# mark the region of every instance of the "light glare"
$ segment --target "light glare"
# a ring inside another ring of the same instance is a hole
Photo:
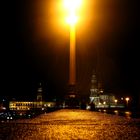
[[[81,6],[82,0],[64,0],[64,6],[66,10],[68,15],[67,14],[66,21],[66,22],[70,24],[71,25],[77,24],[76,23],[78,20],[77,11],[80,6]]]
[[[64,7],[70,11],[75,11],[79,6],[80,8],[80,6],[82,2],[82,0],[64,0]]]
[[[66,18],[66,22],[70,24],[71,25],[77,24],[76,23],[78,19],[76,16],[77,15],[70,15],[70,16]]]

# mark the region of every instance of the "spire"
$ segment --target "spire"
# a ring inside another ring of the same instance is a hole
[[[37,101],[42,101],[42,93],[43,89],[42,91],[42,85],[40,81],[39,86],[37,90]]]
[[[98,91],[99,93],[98,88],[98,84],[97,75],[95,70],[94,69],[92,75],[91,79],[91,83],[90,94],[90,98],[89,96],[90,100],[90,103],[95,103],[95,104],[99,103],[99,98]]]
[[[97,88],[97,78],[95,70],[94,69],[92,74],[91,81],[91,88]]]

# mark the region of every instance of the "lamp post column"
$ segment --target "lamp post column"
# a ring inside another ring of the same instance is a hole
[[[75,42],[76,44],[75,35],[75,25],[70,25],[70,56],[69,60],[70,58],[69,71],[69,85],[71,86],[75,86],[76,82],[76,47]]]
[[[69,22],[70,28],[70,46],[69,63],[69,75],[68,88],[68,92],[66,96],[67,105],[70,107],[76,107],[77,105],[77,100],[76,83],[76,32],[75,28],[76,28],[77,17],[77,13],[81,4],[82,1],[80,0],[64,0],[64,5],[68,14],[68,16],[66,20],[68,24]]]

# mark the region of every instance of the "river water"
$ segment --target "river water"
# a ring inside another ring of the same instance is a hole
[[[123,116],[129,118],[140,118],[140,111],[138,110],[131,110],[127,109],[129,110],[125,109],[98,109],[100,110],[96,110],[103,113],[112,114],[120,116]]]

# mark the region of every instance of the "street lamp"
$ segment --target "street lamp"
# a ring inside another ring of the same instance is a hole
[[[130,97],[127,97],[125,98],[127,105],[128,108],[128,103],[130,99],[128,98]]]
[[[75,97],[75,94],[76,90],[75,92],[76,76],[76,38],[75,40],[76,36],[75,33],[76,24],[78,20],[78,16],[77,14],[78,10],[80,7],[82,3],[82,0],[64,0],[64,6],[66,10],[67,15],[66,20],[67,24],[68,23],[70,27],[70,55],[69,62],[70,60],[69,65],[69,89],[70,95],[71,97]]]
[[[114,100],[115,102],[116,105],[118,101],[117,99]]]
[[[64,6],[66,10],[68,17],[67,16],[66,20],[68,24],[69,22],[70,26],[75,25],[78,19],[77,12],[77,11],[81,5],[82,1],[83,0],[64,0]]]
[[[66,98],[66,104],[70,107],[74,107],[78,105],[78,103],[76,93],[76,29],[75,31],[76,27],[76,24],[78,20],[78,11],[82,3],[82,0],[63,0],[64,2],[65,12],[67,16],[66,18],[66,22],[69,24],[70,30],[70,48],[69,65],[69,80],[68,85],[69,83],[68,87],[69,86],[68,92]]]

